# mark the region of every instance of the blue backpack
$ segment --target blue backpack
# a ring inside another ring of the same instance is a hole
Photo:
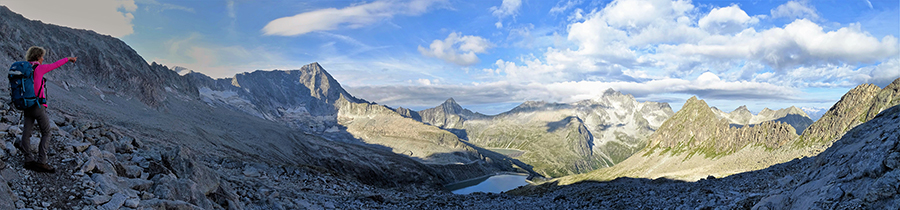
[[[16,109],[23,110],[39,104],[39,98],[35,95],[34,86],[34,68],[38,65],[33,65],[29,62],[25,61],[20,61],[12,64],[9,70],[8,78],[10,85],[10,91],[12,103]],[[42,91],[44,85],[38,90]]]

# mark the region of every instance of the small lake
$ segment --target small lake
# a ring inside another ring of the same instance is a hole
[[[492,176],[469,180],[445,186],[455,194],[468,194],[476,192],[499,193],[513,189],[522,186],[529,184],[526,179],[529,176],[522,174],[498,174]]]

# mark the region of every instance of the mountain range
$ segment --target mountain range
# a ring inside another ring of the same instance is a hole
[[[453,132],[470,143],[510,156],[534,167],[535,171],[545,176],[554,177],[581,173],[615,165],[646,145],[645,138],[673,113],[668,104],[655,102],[637,102],[632,95],[626,95],[608,88],[600,97],[568,104],[537,101],[527,101],[509,111],[490,116],[464,109],[451,98],[439,106],[417,112],[403,108],[398,108],[399,112],[410,118]]]
[[[53,132],[51,164],[60,168],[56,174],[36,173],[23,169],[20,152],[12,145],[22,134],[17,119],[22,115],[4,106],[0,114],[0,209],[44,208],[163,209],[350,209],[510,208],[539,209],[635,208],[634,203],[652,208],[731,206],[735,208],[786,206],[802,208],[814,205],[868,205],[873,208],[889,208],[898,203],[896,188],[897,106],[900,102],[900,78],[883,89],[867,83],[851,90],[820,119],[810,124],[805,114],[794,107],[775,111],[766,109],[755,115],[744,107],[726,114],[694,96],[676,113],[665,103],[636,101],[633,96],[610,89],[593,99],[569,103],[528,101],[502,114],[486,115],[462,108],[452,97],[437,107],[419,111],[376,104],[350,95],[320,64],[312,63],[295,70],[255,71],[217,80],[196,72],[147,62],[121,40],[85,30],[73,29],[29,20],[0,5],[0,64],[23,60],[23,51],[33,45],[46,47],[48,61],[76,54],[80,61],[48,73],[49,113]],[[475,194],[463,196],[449,195],[442,185],[505,172],[527,173],[534,177],[562,177],[546,184],[521,188],[517,192],[531,196]],[[9,100],[7,89],[0,91],[0,100]],[[600,183],[585,180],[613,181]],[[776,180],[778,185],[764,184]]]
[[[615,166],[586,173],[562,178],[561,183],[571,183],[587,180],[611,180],[618,177],[665,178],[694,181],[711,176],[720,177],[742,172],[761,169],[796,158],[812,156],[822,152],[847,131],[860,124],[872,119],[873,114],[893,106],[900,105],[900,77],[884,88],[868,84],[860,85],[846,93],[823,117],[810,125],[800,136],[788,122],[769,121],[750,127],[738,127],[730,125],[735,120],[724,117],[719,118],[714,110],[709,108],[705,102],[694,97],[688,100],[681,109],[650,136],[650,144],[621,163]]]

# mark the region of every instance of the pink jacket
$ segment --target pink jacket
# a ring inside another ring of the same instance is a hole
[[[34,71],[34,76],[35,94],[40,98],[46,98],[45,94],[46,90],[41,88],[43,84],[43,75],[61,66],[67,62],[69,58],[64,58],[58,61],[51,64],[41,64],[36,67]],[[35,62],[30,62],[33,64],[39,64],[36,60]],[[46,108],[47,106],[45,103],[44,105]]]

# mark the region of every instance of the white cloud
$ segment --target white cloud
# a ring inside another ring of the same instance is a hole
[[[609,3],[601,12],[601,16],[610,26],[631,29],[639,29],[658,22],[675,20],[689,12],[695,8],[689,1],[679,0],[675,1],[665,0],[621,0]]]
[[[584,1],[582,0],[562,0],[557,3],[557,5],[553,7],[549,10],[549,14],[554,15],[562,13],[571,8],[582,3]],[[565,2],[565,4],[561,3]]]
[[[772,17],[777,18],[801,19],[803,18],[815,20],[819,18],[816,10],[805,1],[801,2],[794,1],[790,1],[786,3],[775,8],[771,10]]]
[[[418,45],[418,51],[423,55],[442,59],[448,62],[463,66],[470,66],[480,62],[476,54],[484,53],[494,45],[491,42],[481,37],[472,35],[464,36],[457,32],[454,32],[449,34],[447,38],[443,40],[434,40],[427,49]]]
[[[503,18],[511,16],[515,17],[518,11],[522,4],[522,0],[503,0],[499,7],[495,6],[490,8],[492,15],[498,17],[499,19],[495,26],[498,28],[502,28],[503,24],[502,23]]]
[[[358,28],[391,18],[396,15],[417,16],[422,14],[434,7],[447,4],[447,0],[423,0],[393,1],[383,0],[369,3],[351,6],[339,9],[335,8],[328,8],[302,13],[292,16],[279,18],[269,22],[261,31],[266,35],[293,36],[300,35],[315,31],[322,31],[335,30],[341,28]]]
[[[236,18],[235,7],[235,2],[232,0],[230,0],[226,2],[227,13],[230,18]]]
[[[21,14],[27,18],[64,26],[76,28],[93,30],[99,33],[110,35],[116,37],[121,37],[134,33],[132,20],[135,18],[132,13],[136,11],[137,6],[133,0],[106,0],[84,1],[64,1],[42,0],[14,1],[3,1],[3,4],[15,12]]]
[[[157,11],[170,10],[179,10],[187,12],[193,13],[196,11],[192,8],[185,7],[183,6],[166,3],[161,3],[155,0],[135,0],[135,3],[145,5],[145,6],[141,6],[146,10],[150,10],[150,7],[144,7],[147,5],[149,5],[155,7],[157,7],[153,9]]]
[[[667,78],[640,82],[630,82],[618,81],[612,82],[590,81],[574,81],[558,82],[542,84],[538,83],[524,84],[512,83],[505,81],[482,83],[450,85],[436,85],[431,83],[425,88],[418,86],[353,86],[346,88],[355,95],[383,104],[391,105],[418,106],[429,107],[440,103],[449,97],[453,97],[462,103],[469,104],[508,103],[518,103],[528,100],[541,100],[567,103],[577,101],[596,98],[602,95],[606,89],[611,88],[639,98],[647,98],[657,101],[672,93],[694,95],[707,99],[730,99],[782,101],[786,99],[795,100],[803,100],[798,98],[799,91],[794,88],[757,82],[737,81],[726,81],[721,79],[713,73],[705,73],[693,80]],[[428,80],[419,80],[420,84]]]
[[[889,35],[879,39],[862,30],[857,23],[829,31],[807,19],[798,19],[780,27],[776,26],[758,31],[755,27],[761,16],[750,16],[736,5],[713,9],[707,13],[698,12],[688,1],[642,0],[621,0],[611,2],[604,7],[578,19],[568,25],[567,43],[547,48],[539,55],[523,55],[515,59],[497,59],[492,68],[483,70],[496,80],[515,85],[542,85],[604,89],[610,87],[622,90],[696,94],[717,97],[736,97],[741,93],[748,97],[766,98],[766,92],[797,93],[795,88],[818,87],[844,87],[869,82],[883,85],[898,77],[900,49],[897,38]],[[575,89],[558,94],[591,95]],[[713,85],[694,86],[704,81],[730,88],[717,88]],[[702,74],[700,80],[685,80],[685,78]],[[681,87],[664,89],[664,85],[654,86],[650,84],[663,84]],[[791,95],[776,94],[771,97],[786,98]],[[639,87],[653,87],[645,90]]]
[[[721,8],[715,8],[706,16],[700,19],[698,22],[699,27],[712,33],[717,34],[721,33],[730,34],[738,32],[744,29],[749,25],[757,23],[760,19],[748,16],[746,12],[741,9],[736,5],[730,5],[732,6]]]
[[[806,19],[798,19],[782,28],[773,28],[758,32],[753,29],[747,29],[733,36],[708,38],[697,44],[668,45],[660,46],[660,50],[664,52],[671,51],[681,55],[701,55],[712,58],[729,59],[745,59],[759,61],[778,70],[783,70],[802,65],[815,65],[823,63],[873,63],[898,54],[898,39],[892,36],[886,36],[880,40],[861,30],[856,24],[833,31],[824,31],[822,27]]]

